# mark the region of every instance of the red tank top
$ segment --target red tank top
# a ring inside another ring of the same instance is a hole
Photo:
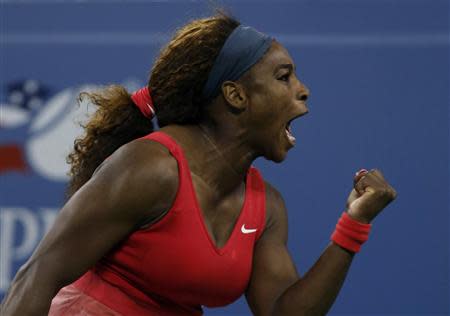
[[[254,245],[264,229],[265,221],[265,191],[264,182],[259,172],[252,166],[248,171],[246,179],[245,201],[234,228],[226,244],[221,249],[215,246],[206,228],[195,193],[188,164],[180,146],[166,134],[159,132],[154,132],[142,138],[158,142],[166,147],[178,162],[179,178],[179,187],[172,207],[162,219],[148,228],[136,231],[132,234],[73,284],[81,291],[117,312],[124,315],[157,315],[162,316],[185,315],[202,315],[202,305],[210,307],[224,306],[234,301],[244,293],[250,278]]]

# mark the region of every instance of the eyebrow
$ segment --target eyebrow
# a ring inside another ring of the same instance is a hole
[[[275,67],[275,72],[276,72],[281,69],[285,68],[295,72],[296,68],[296,66],[290,63],[285,63],[287,64],[281,64],[277,65],[276,69]]]

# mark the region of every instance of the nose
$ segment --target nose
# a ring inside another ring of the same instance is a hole
[[[303,115],[308,113],[309,111],[308,106],[307,108],[306,101],[308,100],[310,93],[309,89],[299,80],[297,80],[298,84],[296,95],[296,100],[301,101],[300,104],[301,108],[302,106],[302,111]]]
[[[301,101],[306,102],[309,97],[310,93],[309,89],[301,82],[299,81],[298,80],[299,86],[297,94],[297,99]]]

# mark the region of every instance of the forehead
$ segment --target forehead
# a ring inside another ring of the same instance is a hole
[[[256,74],[269,71],[273,72],[279,65],[284,64],[290,64],[294,65],[294,63],[286,48],[279,43],[275,41],[273,41],[270,48],[260,61],[253,67],[252,72]]]

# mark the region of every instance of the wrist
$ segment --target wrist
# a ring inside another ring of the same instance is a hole
[[[332,241],[339,246],[352,252],[356,253],[360,251],[361,247],[368,239],[371,227],[371,224],[361,222],[353,218],[351,218],[348,212],[343,212],[336,226],[336,228],[331,237]]]
[[[346,212],[349,216],[352,219],[360,223],[365,224],[370,224],[372,219],[369,219],[363,216],[362,216],[356,212],[352,211],[351,209],[347,209]]]
[[[336,242],[332,240],[331,241],[330,245],[335,247],[341,251],[344,252],[352,257],[354,256],[356,252],[354,251],[352,251],[342,246]]]

